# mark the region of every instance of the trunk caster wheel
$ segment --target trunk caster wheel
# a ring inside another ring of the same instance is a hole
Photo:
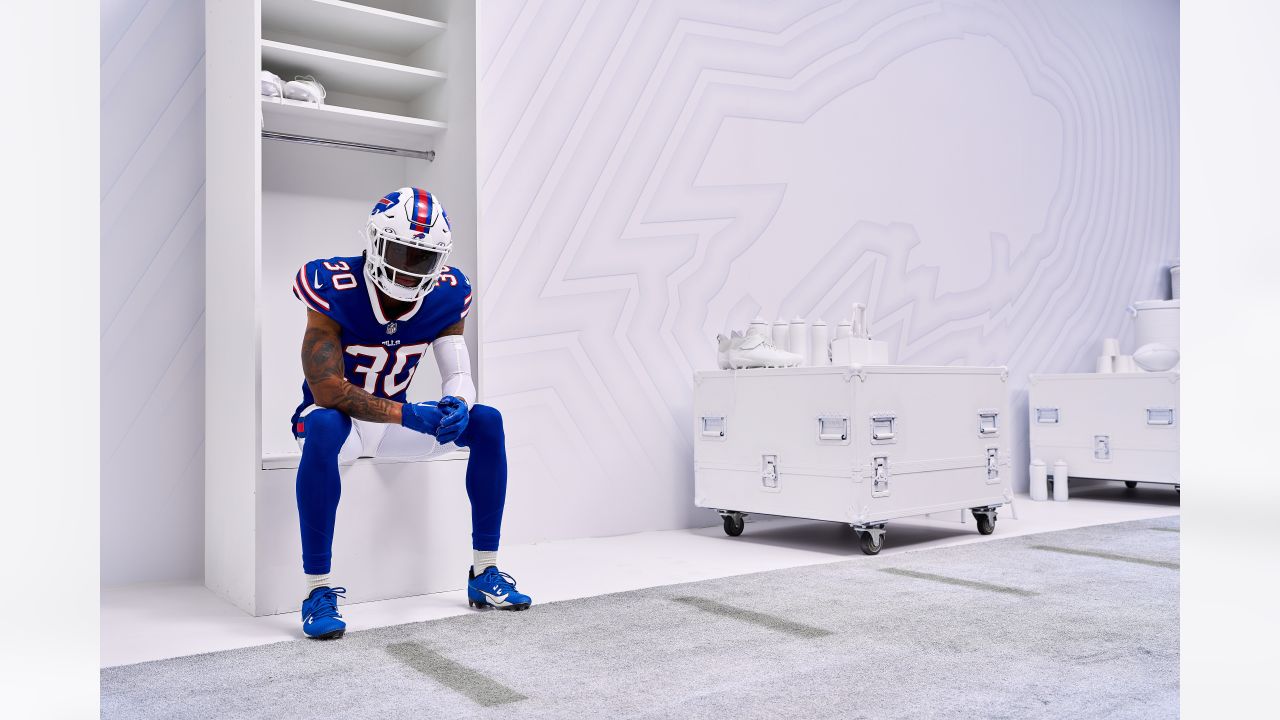
[[[744,530],[745,524],[744,517],[739,513],[728,513],[723,516],[723,525],[724,531],[728,536],[735,537],[740,536]]]
[[[869,555],[876,555],[883,548],[884,536],[886,532],[883,525],[867,526],[855,526],[854,527],[859,536],[860,546],[863,553]]]
[[[977,524],[978,532],[982,535],[991,535],[994,531],[994,527],[996,520],[996,514],[994,510],[982,511],[976,509],[971,511]]]
[[[1126,488],[1131,489],[1135,489],[1138,484],[1136,481],[1124,481]]]

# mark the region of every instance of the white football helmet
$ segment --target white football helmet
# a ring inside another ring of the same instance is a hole
[[[430,193],[419,188],[406,187],[387,194],[374,207],[365,230],[368,247],[364,268],[367,279],[387,295],[397,300],[413,302],[432,291],[452,248],[451,231],[447,215],[438,200]]]

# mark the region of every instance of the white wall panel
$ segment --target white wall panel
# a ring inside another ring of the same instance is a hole
[[[485,311],[486,396],[507,413],[513,472],[506,536],[512,540],[604,534],[694,524],[688,428],[690,370],[714,363],[711,336],[752,316],[837,315],[853,300],[870,302],[874,329],[905,362],[1008,363],[1013,373],[1015,417],[1025,406],[1025,374],[1088,369],[1099,337],[1130,334],[1122,308],[1131,300],[1159,295],[1159,267],[1177,254],[1177,3],[1169,0],[958,2],[611,2],[486,0],[479,5],[479,176],[484,239],[478,282]],[[202,560],[204,114],[202,4],[163,0],[109,0],[102,4],[102,559],[104,584],[200,577]]]
[[[101,130],[101,347],[102,427],[101,557],[103,585],[200,577],[203,565],[204,299],[204,139],[203,2],[114,0],[102,3]]]
[[[882,0],[832,2],[488,0],[480,5],[479,176],[483,225],[479,288],[487,316],[482,336],[487,398],[506,413],[513,463],[507,537],[521,540],[618,533],[706,522],[691,506],[691,371],[714,366],[713,335],[755,316],[839,319],[854,301],[868,302],[873,334],[889,341],[900,363],[1010,365],[1018,467],[1026,468],[1026,374],[1089,370],[1101,337],[1133,338],[1124,307],[1132,300],[1162,296],[1161,267],[1176,256],[1178,4],[1170,0],[957,2]]]

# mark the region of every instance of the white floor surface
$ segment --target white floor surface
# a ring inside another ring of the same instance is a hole
[[[536,604],[749,573],[862,558],[854,531],[840,524],[763,517],[749,519],[742,537],[728,538],[719,525],[701,529],[664,531],[503,547],[500,566],[518,579],[520,589],[533,597]],[[277,642],[302,638],[299,618],[295,613],[254,618],[211,593],[196,581],[102,588],[102,666],[106,667]],[[882,555],[1079,527],[1179,514],[1178,497],[1170,486],[1142,485],[1131,491],[1116,483],[1077,488],[1073,482],[1071,501],[1035,503],[1023,495],[1016,503],[1016,520],[1007,507],[1001,510],[994,535],[980,537],[972,520],[915,518],[890,522]],[[342,606],[343,615],[352,630],[437,619],[469,612],[464,591],[451,592]]]

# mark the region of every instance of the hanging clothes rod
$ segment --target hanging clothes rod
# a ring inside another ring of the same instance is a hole
[[[422,151],[368,144],[350,141],[336,140],[263,130],[261,136],[265,139],[276,140],[359,151],[422,159],[433,162],[436,154],[434,150]]]

